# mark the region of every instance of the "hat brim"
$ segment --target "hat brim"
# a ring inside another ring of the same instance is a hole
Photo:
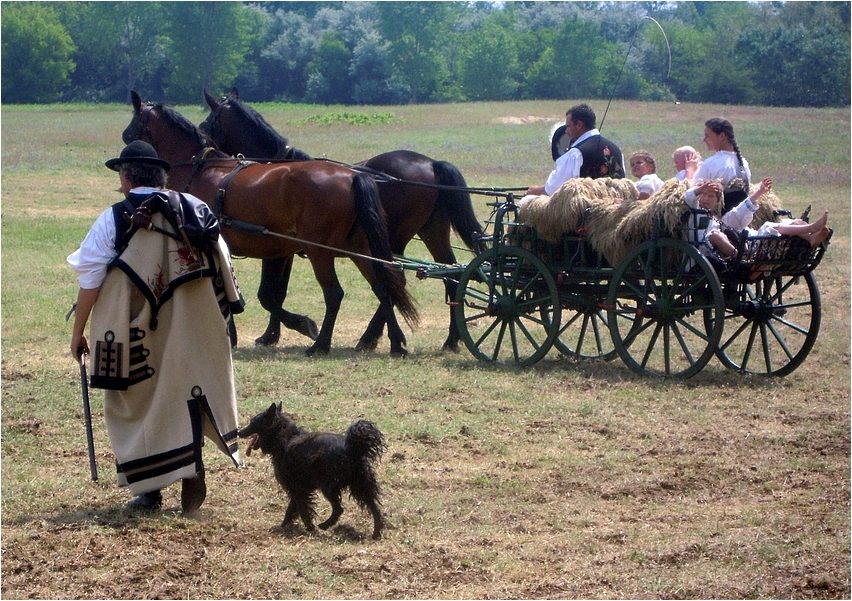
[[[121,158],[120,157],[106,161],[105,166],[114,171],[119,171],[120,165],[127,163],[141,163],[161,167],[167,172],[168,172],[171,166],[169,162],[158,158],[148,157],[131,157]]]

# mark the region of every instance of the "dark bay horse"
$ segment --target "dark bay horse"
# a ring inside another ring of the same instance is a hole
[[[447,162],[434,160],[421,154],[403,149],[381,154],[359,164],[367,169],[391,176],[377,181],[381,203],[385,211],[392,252],[401,256],[413,237],[418,234],[436,262],[452,264],[457,262],[450,240],[451,227],[471,250],[478,247],[477,239],[483,232],[474,211],[465,180],[456,167]],[[240,101],[238,92],[235,87],[228,96],[217,101],[206,89],[204,93],[211,112],[199,127],[224,153],[262,159],[311,160],[311,156],[289,145],[287,139],[274,130],[257,111]],[[264,307],[272,313],[269,326],[265,334],[256,341],[260,344],[276,344],[279,334],[279,325],[273,311],[285,301],[288,271],[282,271],[279,287],[267,289],[278,296],[260,300]],[[378,340],[384,327],[382,315],[377,311],[361,341]],[[451,308],[449,332],[443,348],[458,351],[460,339],[453,312]],[[457,285],[455,281],[445,280],[447,299],[454,299]]]
[[[417,325],[418,316],[401,271],[388,267],[393,258],[374,180],[345,166],[322,161],[263,164],[238,161],[210,146],[209,141],[195,126],[175,111],[161,105],[143,104],[138,94],[132,91],[133,118],[121,136],[125,143],[140,139],[150,143],[162,158],[170,163],[169,182],[171,188],[191,193],[205,201],[220,218],[223,236],[234,254],[263,259],[261,286],[269,285],[267,263],[292,262],[293,254],[304,253],[310,261],[316,278],[322,288],[326,309],[321,328],[307,354],[329,352],[333,328],[344,293],[335,271],[334,259],[348,252],[360,255],[351,257],[379,300],[382,317],[387,321],[392,354],[405,356],[405,337],[396,320],[394,307],[398,308],[409,326]],[[310,337],[312,332],[301,316],[289,314],[283,311],[277,316]]]

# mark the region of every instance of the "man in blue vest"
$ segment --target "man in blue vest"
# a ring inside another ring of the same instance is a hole
[[[591,107],[586,104],[579,104],[566,111],[566,132],[572,140],[569,150],[556,160],[556,166],[543,186],[531,186],[526,193],[532,195],[552,195],[569,179],[578,177],[599,178],[607,177],[614,178],[624,178],[625,172],[622,153],[618,146],[602,136],[596,128],[596,116]]]

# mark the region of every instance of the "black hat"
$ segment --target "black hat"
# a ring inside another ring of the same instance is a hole
[[[121,152],[119,157],[106,161],[105,165],[109,168],[115,171],[119,171],[119,167],[123,164],[128,163],[144,163],[160,167],[167,171],[170,169],[170,163],[159,158],[155,149],[149,144],[140,140],[136,140],[127,145]]]

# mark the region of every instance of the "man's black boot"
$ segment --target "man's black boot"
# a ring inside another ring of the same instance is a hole
[[[162,495],[160,491],[156,490],[136,496],[129,501],[126,505],[127,508],[136,510],[153,511],[159,510],[162,506]]]

